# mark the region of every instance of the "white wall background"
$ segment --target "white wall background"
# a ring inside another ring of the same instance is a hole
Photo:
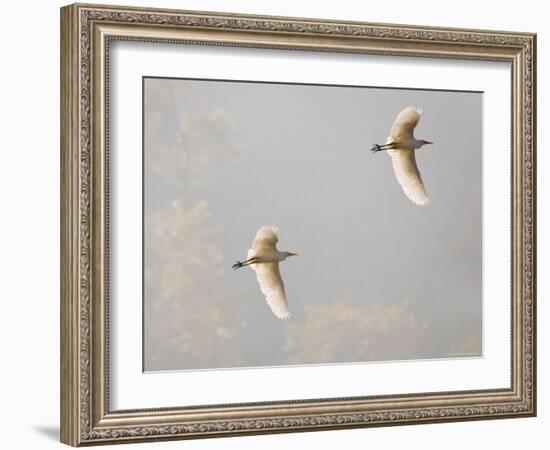
[[[3,306],[0,322],[2,348],[0,393],[3,448],[58,448],[59,386],[59,71],[59,8],[64,2],[50,0],[6,3],[2,10],[4,19],[1,26],[2,66],[0,73],[1,150],[0,179],[3,206],[0,239],[0,259],[1,269],[0,300]],[[548,16],[544,2],[525,0],[520,3],[506,0],[486,2],[467,0],[451,4],[447,2],[395,0],[388,2],[360,2],[349,0],[325,2],[308,2],[304,0],[181,0],[145,1],[133,0],[132,5],[368,21],[539,32],[538,47],[539,199],[550,190],[550,177],[546,175],[550,162],[547,152],[548,138],[544,125],[550,120],[550,97],[546,81],[550,76],[549,51],[550,33],[543,30]],[[139,448],[231,449],[315,448],[396,448],[400,446],[450,449],[479,448],[486,444],[504,449],[543,448],[550,424],[550,393],[547,386],[549,333],[545,325],[550,319],[550,309],[545,302],[550,286],[547,275],[550,247],[545,229],[549,228],[549,206],[539,200],[538,222],[539,324],[539,416],[535,418],[266,436],[149,444]]]

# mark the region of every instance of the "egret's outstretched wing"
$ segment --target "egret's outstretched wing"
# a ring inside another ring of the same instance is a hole
[[[287,319],[290,317],[290,313],[284,288],[284,284],[280,272],[278,262],[273,262],[271,263],[264,263],[251,265],[256,272],[259,285],[261,290],[265,297],[268,304],[275,316],[281,319]]]
[[[276,245],[278,241],[277,231],[277,227],[268,225],[263,225],[258,231],[252,244],[252,248],[255,250],[268,249],[275,249]]]
[[[394,170],[398,181],[407,197],[415,204],[421,206],[427,206],[430,202],[425,189],[420,173],[416,164],[415,154],[414,150],[391,150],[390,153]]]
[[[414,128],[415,128],[420,119],[422,110],[413,106],[409,106],[401,111],[396,118],[393,124],[390,134],[394,141],[398,141],[414,137],[413,136]]]

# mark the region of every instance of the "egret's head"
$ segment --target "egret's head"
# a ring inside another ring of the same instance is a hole
[[[293,256],[297,256],[298,254],[299,253],[287,252],[289,251],[285,252],[287,257]]]

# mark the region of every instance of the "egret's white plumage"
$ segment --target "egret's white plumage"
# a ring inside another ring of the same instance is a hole
[[[420,119],[422,113],[422,109],[412,106],[410,106],[403,109],[397,116],[392,126],[390,133],[390,137],[396,141],[399,141],[414,138],[414,130]]]
[[[415,150],[426,144],[431,144],[431,142],[423,140],[419,140],[414,137],[414,130],[420,119],[422,110],[413,106],[409,106],[401,111],[397,116],[392,126],[390,133],[384,145],[380,146],[375,145],[372,151],[387,150],[392,159],[392,163],[396,177],[404,192],[409,199],[418,206],[427,206],[430,202],[423,183],[420,172],[417,166],[415,156]]]
[[[430,201],[427,195],[416,161],[414,150],[405,150],[397,149],[395,150],[389,150],[395,175],[405,194],[414,204],[421,206],[425,206],[429,205]]]
[[[295,253],[289,252],[281,252],[276,247],[278,240],[277,227],[271,226],[263,226],[258,231],[250,249],[248,251],[247,260],[243,262],[238,262],[232,267],[235,269],[248,265],[256,272],[257,280],[261,290],[264,295],[267,302],[273,313],[280,319],[287,319],[291,316],[288,306],[284,285],[279,268],[279,262],[284,261],[287,257],[296,255]]]

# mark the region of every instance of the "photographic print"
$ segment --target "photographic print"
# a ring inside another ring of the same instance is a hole
[[[482,357],[482,92],[353,86],[143,77],[143,370],[165,371]]]
[[[536,35],[532,33],[192,11],[76,4],[61,8],[61,212],[60,441],[75,446],[536,416]]]

